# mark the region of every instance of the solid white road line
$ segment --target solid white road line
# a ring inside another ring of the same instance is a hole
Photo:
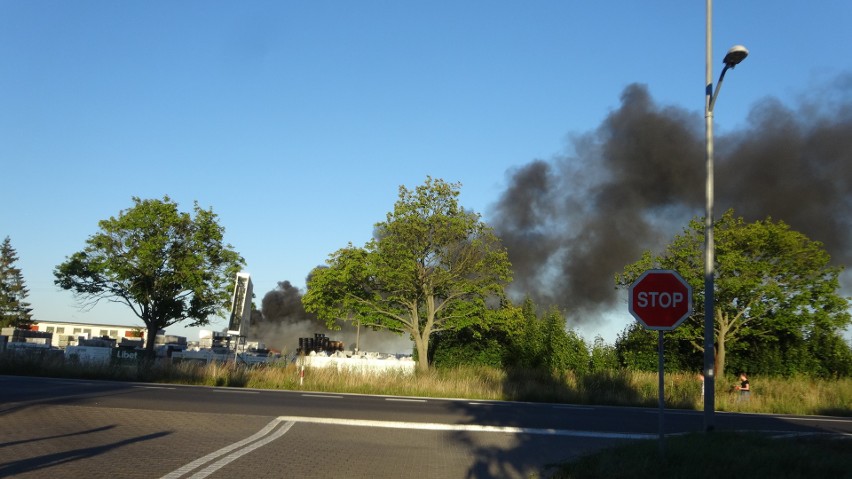
[[[579,437],[609,439],[655,439],[657,434],[621,433],[613,433],[556,429],[466,424],[453,424],[366,420],[294,416],[280,416],[269,423],[258,432],[247,438],[224,447],[189,463],[162,477],[161,479],[178,479],[210,462],[208,466],[192,475],[189,479],[202,479],[212,474],[231,462],[283,436],[295,423],[306,423],[361,427],[419,430],[500,433]]]
[[[822,422],[848,422],[851,420],[848,418],[841,417],[831,418],[815,418],[793,417],[784,417],[784,419],[795,421],[799,421]]]
[[[279,430],[263,439],[259,441],[255,442],[244,448],[237,450],[226,456],[190,477],[190,479],[202,479],[217,471],[226,465],[242,456],[279,438],[285,434],[295,424],[292,422],[286,422]]]
[[[248,445],[268,435],[277,427],[281,424],[285,423],[283,430],[285,433],[293,424],[287,424],[277,417],[255,434],[247,438],[224,447],[214,452],[193,461],[162,477],[161,479],[177,479],[203,465],[233,451]],[[276,438],[281,436],[277,434]]]
[[[531,428],[507,426],[494,426],[467,424],[452,424],[387,421],[344,419],[292,416],[279,416],[279,420],[288,422],[322,424],[346,426],[440,431],[487,432],[496,433],[527,434],[557,436],[567,436],[612,439],[649,439],[656,438],[658,434],[620,433],[613,433],[537,428]]]

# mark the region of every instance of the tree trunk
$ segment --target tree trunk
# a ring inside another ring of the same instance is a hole
[[[716,341],[716,354],[715,358],[716,376],[718,378],[724,378],[726,357],[726,339],[730,326],[727,322],[727,318],[723,318],[721,313],[717,315],[717,321],[718,329]]]
[[[418,357],[417,368],[419,372],[425,372],[429,370],[428,353],[428,335],[418,332],[412,335],[414,339]]]
[[[149,357],[153,358],[154,354],[154,348],[156,341],[157,332],[157,328],[154,328],[146,324],[146,332],[145,343],[144,347],[146,352]]]

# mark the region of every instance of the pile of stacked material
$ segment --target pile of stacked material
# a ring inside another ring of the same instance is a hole
[[[50,347],[53,334],[54,333],[8,327],[0,329],[0,335],[8,337],[7,342],[10,343],[27,343],[44,347]]]
[[[332,340],[322,333],[316,333],[313,338],[299,338],[298,340],[299,344],[297,352],[300,354],[308,355],[312,352],[317,353],[324,352],[327,354],[332,354],[335,352],[344,350],[344,343],[341,341]]]

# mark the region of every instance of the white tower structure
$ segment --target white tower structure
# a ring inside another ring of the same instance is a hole
[[[241,337],[245,336],[249,325],[251,313],[252,284],[249,273],[241,272],[236,275],[235,286],[232,301],[232,306],[229,320],[228,335]]]

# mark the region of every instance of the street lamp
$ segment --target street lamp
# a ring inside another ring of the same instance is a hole
[[[723,60],[725,64],[714,92],[712,81],[712,0],[706,0],[706,90],[705,97],[706,171],[705,253],[704,288],[704,388],[704,431],[712,431],[715,427],[714,419],[715,403],[714,293],[714,241],[713,230],[714,224],[713,213],[714,191],[713,156],[713,109],[726,72],[741,62],[748,54],[748,50],[739,44],[730,49]]]
[[[725,65],[722,71],[718,82],[710,100],[708,112],[712,117],[713,109],[726,72],[729,68],[733,68],[747,57],[749,53],[745,47],[741,45],[734,45],[727,53],[723,60]]]

